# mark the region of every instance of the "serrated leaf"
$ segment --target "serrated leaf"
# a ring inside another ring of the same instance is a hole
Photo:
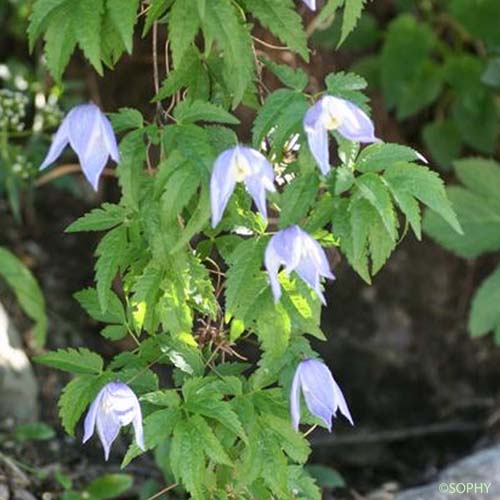
[[[342,44],[355,27],[360,17],[366,0],[345,0],[344,5],[344,9],[341,32],[341,37],[338,46]]]
[[[110,229],[119,224],[123,223],[127,214],[126,209],[122,206],[109,203],[105,203],[99,208],[94,209],[68,226],[65,231],[69,233],[85,231],[100,231]]]
[[[270,71],[286,86],[298,91],[302,91],[307,86],[309,78],[305,71],[302,68],[294,69],[285,64],[279,64],[265,57],[264,56],[261,60]]]
[[[415,150],[409,147],[397,144],[389,143],[375,143],[364,148],[359,155],[355,164],[355,168],[362,172],[379,172],[384,170],[393,163],[398,162],[411,162],[419,160],[422,161],[423,157]]]
[[[288,184],[280,198],[281,211],[280,216],[279,227],[284,228],[299,222],[301,218],[305,216],[307,212],[314,202],[318,191],[319,183],[319,179],[316,173],[301,175]]]
[[[457,160],[454,164],[455,172],[458,178],[468,189],[477,194],[494,200],[498,198],[500,190],[500,164],[494,161],[481,158],[468,158]]]
[[[97,293],[102,311],[106,312],[108,308],[109,293],[108,292],[122,260],[127,250],[127,229],[123,226],[118,226],[107,233],[99,243],[96,250],[97,259],[95,267],[95,278],[97,285]]]
[[[240,319],[244,319],[247,312],[251,308],[259,294],[267,285],[267,281],[261,269],[263,256],[263,242],[254,239],[250,239],[240,243],[229,257],[229,268],[226,274],[226,288],[225,292],[226,314]]]
[[[361,195],[377,210],[386,228],[389,235],[394,242],[397,238],[396,220],[390,195],[386,186],[382,180],[377,174],[370,173],[357,177],[355,183],[359,190]]]
[[[36,343],[38,347],[43,347],[46,339],[47,327],[47,316],[45,308],[45,300],[42,292],[35,278],[27,267],[13,254],[0,246],[0,277],[4,279],[13,290],[20,305],[23,310],[29,317],[35,321],[34,335]]]
[[[149,7],[147,11],[146,18],[143,29],[142,36],[145,37],[150,30],[154,23],[160,19],[164,15],[167,10],[172,4],[175,0],[151,0],[149,3]]]
[[[132,487],[134,481],[132,476],[127,474],[113,473],[105,474],[95,479],[85,488],[85,492],[89,495],[93,496],[102,500],[113,499],[124,493]]]
[[[272,2],[265,0],[243,0],[244,7],[253,14],[261,23],[265,27],[284,43],[291,49],[301,55],[304,60],[308,61],[309,57],[306,34],[302,24],[302,21],[296,10],[296,6],[292,0],[273,0]]]
[[[115,25],[123,43],[128,53],[132,53],[133,34],[137,16],[137,11],[141,0],[128,0],[124,2],[121,0],[107,0],[107,8]]]
[[[440,167],[449,168],[454,160],[459,157],[462,145],[460,134],[455,123],[451,120],[443,120],[430,123],[425,126],[422,132],[423,140],[433,159],[438,163]]]
[[[84,375],[75,378],[65,386],[58,401],[59,413],[64,429],[68,434],[73,436],[75,426],[88,405],[94,400],[101,385],[99,378],[94,376]]]
[[[108,297],[107,299],[108,309],[104,312],[102,311],[96,290],[92,288],[88,288],[75,293],[74,297],[92,318],[98,321],[106,323],[122,323],[126,321],[126,317],[123,304],[113,291],[109,290],[107,292]]]
[[[37,356],[34,358],[36,362],[64,371],[76,374],[101,374],[103,367],[103,359],[97,354],[85,348],[79,348],[77,349],[70,348],[66,349],[61,349]]]
[[[29,36],[30,53],[33,49],[36,41],[44,30],[53,14],[57,11],[58,7],[70,2],[70,0],[37,0],[34,4],[30,19],[30,23],[27,31]]]
[[[483,336],[492,330],[495,334],[495,342],[500,345],[500,310],[498,307],[500,300],[500,269],[498,269],[481,283],[473,298],[468,323],[468,328],[471,336],[476,337]]]
[[[123,107],[118,110],[118,113],[113,113],[109,116],[115,132],[121,132],[125,130],[142,128],[144,126],[144,122],[143,117],[140,111],[133,108]]]
[[[221,107],[212,103],[198,100],[193,101],[183,101],[174,109],[174,116],[179,123],[194,123],[198,121],[232,124],[239,124],[241,121]]]
[[[94,67],[98,73],[102,75],[103,70],[101,60],[101,25],[104,8],[103,0],[80,0],[73,4],[74,12],[71,14],[74,19],[78,21],[74,23],[75,32],[78,43],[84,54]]]
[[[128,333],[127,328],[123,325],[118,325],[112,324],[114,325],[108,325],[101,330],[100,334],[105,338],[112,341],[117,341],[123,339]]]
[[[455,213],[445,191],[443,182],[437,173],[431,171],[426,167],[413,164],[401,163],[396,163],[387,168],[384,175],[384,179],[388,184],[396,187],[396,189],[404,189],[430,208],[441,215],[457,233],[462,234],[462,230]]]
[[[176,0],[171,8],[168,18],[169,36],[174,68],[178,68],[186,52],[194,40],[200,26],[200,21],[197,12],[197,0]]]
[[[191,424],[198,434],[199,434],[200,440],[203,444],[204,451],[211,460],[216,463],[231,466],[233,462],[224,449],[221,443],[204,418],[199,415],[193,415],[189,420]]]

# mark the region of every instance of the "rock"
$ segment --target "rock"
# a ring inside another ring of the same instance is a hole
[[[0,484],[0,500],[10,500],[10,494],[8,486],[4,484]]]
[[[38,419],[38,385],[28,358],[23,350],[20,336],[13,326],[4,308],[0,302],[0,402],[0,418],[14,418],[17,423],[24,423]]]
[[[500,446],[495,446],[476,453],[456,463],[449,466],[440,473],[436,481],[428,485],[404,491],[395,496],[395,500],[449,500],[451,496],[455,496],[461,500],[491,500],[495,498],[500,498]]]

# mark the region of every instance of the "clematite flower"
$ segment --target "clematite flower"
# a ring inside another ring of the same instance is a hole
[[[222,218],[226,206],[238,182],[243,182],[246,188],[264,219],[267,219],[266,191],[275,191],[274,182],[274,172],[271,164],[261,153],[251,148],[239,145],[221,152],[215,162],[211,178],[210,189],[212,220],[212,227],[216,227]]]
[[[94,103],[75,106],[64,119],[54,137],[48,153],[39,170],[45,169],[59,157],[63,150],[69,143],[78,156],[83,173],[96,192],[100,176],[110,156],[115,162],[119,162],[119,153],[116,139],[111,124],[108,119]]]
[[[320,277],[336,279],[329,268],[328,260],[322,247],[306,232],[295,224],[278,232],[270,239],[265,252],[265,266],[268,272],[275,303],[281,298],[281,289],[278,278],[279,268],[283,265],[288,273],[295,271],[303,281],[315,290],[323,304],[326,304],[321,288]]]
[[[303,122],[310,150],[322,173],[326,175],[330,169],[328,139],[328,131],[337,130],[340,135],[351,141],[369,143],[380,141],[374,134],[374,126],[371,120],[363,110],[348,100],[328,95],[321,98],[306,112]]]
[[[90,406],[84,422],[84,432],[83,443],[87,442],[92,436],[96,426],[99,438],[104,448],[105,458],[108,461],[111,445],[117,437],[121,427],[126,426],[132,423],[135,434],[135,440],[137,444],[141,449],[145,449],[143,436],[142,415],[140,404],[134,392],[125,384],[121,382],[111,382],[104,386]]]
[[[332,418],[336,416],[338,409],[342,413],[349,422],[353,425],[353,421],[344,396],[340,388],[336,382],[327,366],[322,362],[316,359],[307,359],[299,363],[294,376],[291,388],[290,397],[290,408],[293,427],[298,431],[300,419],[300,392],[302,392],[306,404],[311,414],[321,419],[330,431],[332,427]]]
[[[308,7],[313,11],[317,10],[316,9],[316,0],[303,0],[303,1],[307,6]]]

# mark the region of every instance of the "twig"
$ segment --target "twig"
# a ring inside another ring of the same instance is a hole
[[[484,424],[459,422],[460,421],[448,421],[450,422],[437,423],[407,428],[376,432],[371,433],[366,431],[361,431],[343,436],[329,436],[319,437],[311,440],[311,445],[317,447],[330,446],[338,446],[389,442],[396,441],[402,441],[431,435],[442,434],[468,432],[475,432],[484,428]]]
[[[154,500],[158,498],[165,493],[166,493],[171,490],[178,486],[177,482],[165,488],[147,499],[148,500]]]
[[[40,187],[58,178],[69,174],[81,172],[81,168],[79,164],[66,164],[55,168],[42,176],[36,180],[35,185],[36,187]],[[111,177],[115,177],[116,175],[115,171],[109,168],[105,168],[101,175]]]

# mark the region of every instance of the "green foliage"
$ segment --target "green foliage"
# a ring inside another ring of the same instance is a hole
[[[0,247],[0,275],[9,285],[13,290],[20,305],[23,310],[29,317],[35,321],[34,336],[38,346],[42,347],[45,343],[47,328],[47,318],[44,297],[35,278],[26,266],[14,255],[6,249]]]
[[[112,474],[108,474],[101,476],[94,480],[86,487],[86,491],[91,497],[104,500],[116,498],[125,493],[133,486],[133,480],[132,476],[125,474],[114,473]]]
[[[71,348],[67,349],[61,349],[42,355],[37,356],[35,359],[38,363],[72,373],[79,374],[101,374],[103,367],[103,361],[101,357],[85,348],[74,349]]]

